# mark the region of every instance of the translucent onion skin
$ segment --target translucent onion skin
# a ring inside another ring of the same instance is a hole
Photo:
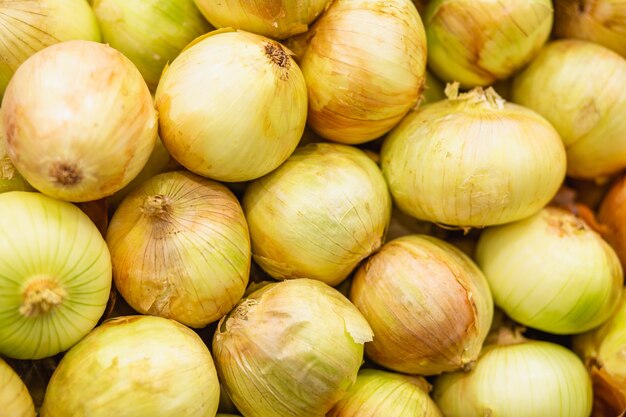
[[[512,100],[543,115],[559,132],[567,151],[567,173],[570,177],[584,179],[603,179],[616,173],[626,167],[626,120],[623,116],[626,111],[626,95],[622,94],[626,87],[626,60],[614,52],[602,46],[585,41],[569,39],[555,41],[547,45],[526,69],[515,78],[512,90]]]
[[[335,0],[324,13],[306,33],[291,39],[288,44],[298,56],[308,89],[309,107],[307,123],[315,131],[326,139],[347,144],[365,143],[383,135],[399,122],[406,113],[418,103],[425,80],[426,40],[421,19],[411,0],[399,0],[392,2],[380,0]]]
[[[558,190],[565,176],[566,164],[565,150],[557,132],[544,118],[532,111],[511,103],[505,102],[491,89],[483,90],[479,88],[459,95],[448,89],[449,99],[426,105],[411,113],[385,138],[381,151],[381,166],[396,204],[400,209],[419,219],[459,227],[481,227],[515,221],[536,213],[551,200]]]
[[[550,35],[554,14],[551,0],[477,0],[473,1],[459,0],[430,0],[423,16],[428,42],[428,64],[430,69],[437,77],[446,82],[457,81],[465,88],[490,85],[497,81],[508,78],[529,62],[538,52]]]
[[[125,186],[141,171],[153,150],[157,135],[157,116],[149,90],[136,67],[123,55],[111,47],[95,42],[76,40],[58,43],[34,54],[18,68],[7,89],[2,104],[2,113],[7,142],[7,151],[16,168],[32,186],[43,193],[59,199],[77,202],[96,200],[112,194]]]
[[[267,285],[249,295],[237,307],[221,320],[213,340],[213,350],[220,379],[224,384],[230,397],[241,413],[247,417],[289,416],[310,417],[323,417],[346,393],[354,383],[363,359],[363,343],[373,340],[371,328],[358,310],[342,295],[336,290],[319,281],[307,279],[296,279]]]
[[[583,221],[569,212],[558,208],[549,207],[522,221],[487,229],[480,236],[476,250],[476,260],[488,280],[496,305],[502,308],[510,318],[524,325],[555,334],[573,334],[585,332],[601,324],[608,319],[617,306],[623,281],[623,271],[617,256],[611,247]]]
[[[93,11],[85,0],[3,0],[0,4],[0,50],[0,100],[12,76],[19,66],[34,53],[58,42],[77,39],[89,40],[97,42],[101,40],[100,30]]]
[[[308,27],[325,9],[331,0],[301,0],[297,1],[289,0],[255,0],[251,1],[227,0],[218,2],[211,0],[194,0],[196,4],[208,21],[218,28],[231,27],[244,30],[271,38],[282,39],[307,31]]]
[[[105,321],[66,354],[54,372],[48,386],[40,413],[42,417],[99,417],[122,416],[145,417],[197,417],[214,416],[217,411],[219,396],[219,384],[213,360],[208,349],[200,337],[188,328],[172,320],[148,316],[124,316]]]
[[[0,388],[0,405],[3,415],[9,417],[36,417],[34,404],[27,388],[16,372],[0,357]]]
[[[6,145],[5,132],[3,126],[1,111],[0,109],[0,193],[11,191],[34,191],[28,183],[17,170],[11,161],[6,150]]]
[[[626,266],[626,176],[621,176],[612,184],[602,200],[598,212],[598,220],[603,228],[602,235],[615,251],[619,257],[623,270]]]
[[[0,219],[0,354],[19,359],[38,359],[54,355],[71,347],[92,330],[105,310],[112,282],[112,270],[110,256],[105,242],[97,228],[81,210],[72,204],[56,200],[38,193],[19,191],[12,191],[0,194],[0,205],[2,212]]]
[[[375,362],[390,369],[409,374],[431,375],[457,370],[469,365],[476,360],[489,330],[493,315],[493,302],[486,279],[471,259],[453,246],[434,237],[423,235],[408,235],[388,242],[359,268],[353,279],[349,298],[354,303],[371,325],[375,335],[374,341],[365,345],[366,355]]]
[[[248,282],[251,262],[250,241],[247,223],[238,200],[224,185],[185,171],[176,171],[156,175],[142,184],[125,198],[113,215],[107,231],[106,240],[112,256],[114,282],[121,295],[138,312],[174,319],[191,327],[203,327],[227,314],[242,297]]]
[[[307,278],[317,279],[334,286],[343,281],[358,264],[362,260],[378,249],[382,244],[391,217],[391,200],[387,186],[378,166],[361,150],[345,145],[325,143],[317,143],[301,147],[280,167],[268,175],[250,183],[245,192],[242,203],[250,229],[253,257],[266,272],[276,279]]]

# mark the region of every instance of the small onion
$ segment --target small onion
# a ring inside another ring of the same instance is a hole
[[[547,45],[526,69],[515,78],[512,91],[513,101],[536,111],[546,118],[558,131],[565,145],[567,153],[567,172],[570,177],[586,179],[604,178],[614,174],[626,167],[626,93],[626,60],[607,48],[585,41],[569,39],[556,41]]]
[[[602,200],[598,212],[598,219],[602,228],[601,232],[603,236],[615,251],[620,259],[622,267],[626,270],[626,176],[621,176],[615,183],[611,185],[609,190]]]
[[[7,142],[7,151],[16,168],[33,187],[55,198],[78,202],[96,200],[112,194],[125,186],[140,172],[153,150],[157,132],[157,117],[149,90],[135,66],[119,52],[109,46],[89,41],[66,41],[48,47],[32,56],[18,68],[7,89],[2,104],[2,113]]]
[[[553,8],[551,0],[431,0],[428,5],[424,14],[424,21],[428,43],[428,64],[433,73],[445,82],[458,81],[464,87],[484,86],[491,85],[496,81],[508,78],[532,59],[549,37],[553,21]]]
[[[617,306],[623,281],[623,273],[618,257],[610,246],[582,220],[571,213],[560,208],[548,207],[534,215],[518,222],[486,229],[481,235],[476,250],[476,259],[488,280],[495,302],[512,319],[524,325],[555,334],[568,334],[581,333],[599,325],[608,319]]]
[[[532,111],[503,100],[490,88],[486,90],[479,88],[459,94],[451,84],[447,90],[449,99],[426,105],[411,113],[386,137],[381,150],[381,166],[397,206],[408,214],[423,220],[460,227],[480,227],[514,221],[536,213],[551,200],[558,190],[565,176],[566,164],[565,150],[557,132],[544,118]]]
[[[10,159],[6,151],[6,145],[5,132],[3,126],[3,119],[0,110],[0,193],[11,191],[32,191],[33,189],[17,170]]]
[[[38,193],[17,191],[0,194],[0,298],[0,354],[19,359],[38,359],[54,355],[71,347],[92,330],[105,310],[111,287],[111,267],[110,256],[105,242],[97,228],[81,210],[72,204],[56,200]]]
[[[362,265],[354,276],[349,297],[371,325],[375,335],[374,341],[365,345],[366,355],[378,364],[397,371],[410,374],[431,375],[460,369],[471,364],[478,356],[491,324],[493,313],[493,302],[486,279],[473,261],[453,246],[441,240],[425,235],[409,235],[388,242]]]
[[[0,407],[3,416],[10,417],[36,417],[34,404],[27,388],[16,372],[0,357]]]
[[[201,417],[214,416],[217,411],[219,396],[219,384],[213,360],[207,347],[199,336],[188,328],[172,320],[148,316],[125,316],[106,321],[83,339],[65,355],[54,372],[47,388],[41,411],[41,417],[87,416],[92,417],[127,416],[140,417]]]
[[[227,314],[243,296],[249,277],[251,259],[248,227],[238,200],[224,185],[184,171],[176,171],[157,175],[145,182],[123,200],[111,219],[106,238],[112,256],[114,282],[121,295],[137,312],[170,318],[192,327],[203,327]]]
[[[346,145],[322,143],[301,147],[280,167],[268,175],[250,183],[243,197],[243,207],[250,229],[253,257],[266,272],[276,279],[303,278],[317,279],[334,286],[342,282],[360,262],[381,246],[391,216],[391,199],[384,179],[377,165],[361,150]]]

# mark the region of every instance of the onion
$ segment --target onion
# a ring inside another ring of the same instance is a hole
[[[604,178],[612,175],[626,167],[626,120],[623,116],[626,111],[626,95],[622,94],[626,87],[626,60],[609,49],[589,42],[577,40],[560,40],[548,44],[526,69],[516,77],[512,91],[513,101],[536,111],[545,117],[559,132],[567,151],[567,172],[570,177],[586,179]]]
[[[54,355],[73,346],[94,327],[105,309],[111,286],[111,263],[106,244],[97,228],[80,209],[69,203],[59,201],[38,193],[11,191],[0,195],[0,207],[2,211],[0,218],[0,354],[19,359],[36,359]]]
[[[389,131],[418,102],[425,79],[426,39],[421,19],[411,0],[397,0],[393,2],[378,0],[335,0],[324,13],[306,33],[291,39],[288,44],[298,56],[308,89],[309,109],[307,122],[310,127],[326,139],[349,144],[363,143],[377,138]]]
[[[388,242],[359,268],[353,279],[350,295],[350,299],[363,314],[372,327],[375,335],[374,341],[365,345],[366,355],[375,362],[395,371],[412,374],[429,375],[456,370],[470,365],[477,358],[490,327],[493,314],[493,302],[486,279],[476,265],[459,250],[444,241],[425,235],[409,235]]]
[[[623,268],[626,267],[626,176],[620,176],[610,187],[607,193],[602,200],[598,212],[598,219],[602,227],[603,236],[615,251],[619,258]]]
[[[346,393],[354,383],[363,359],[363,344],[372,340],[372,333],[369,325],[356,308],[339,292],[319,281],[307,279],[296,279],[267,285],[249,295],[232,311],[220,321],[213,340],[213,350],[219,376],[232,400],[245,417],[284,416],[317,417],[324,416]]]
[[[33,189],[17,170],[11,161],[6,151],[6,145],[5,132],[3,126],[1,111],[0,112],[0,193],[11,191],[32,191]]]
[[[583,221],[569,212],[559,208],[547,207],[535,215],[515,223],[486,229],[481,235],[476,250],[476,260],[486,276],[496,303],[512,319],[524,325],[555,334],[568,334],[581,333],[599,325],[608,319],[617,306],[623,279],[622,269],[618,257],[609,245]]]
[[[2,112],[9,156],[17,169],[32,186],[44,193],[56,198],[78,202],[96,200],[112,194],[127,185],[143,168],[153,149],[157,133],[157,118],[150,93],[140,74],[132,63],[119,52],[108,46],[88,41],[68,41],[50,46],[32,56],[20,66],[7,88],[2,104]]]
[[[0,100],[12,76],[19,66],[34,53],[58,42],[76,39],[81,39],[99,42],[101,37],[97,21],[92,10],[84,0],[1,0],[0,8],[0,58]]]
[[[2,409],[3,416],[12,417],[35,417],[36,415],[33,401],[26,386],[17,374],[5,361],[0,358],[0,387],[3,387],[0,391],[0,406]]]
[[[565,176],[566,160],[564,148],[558,134],[546,120],[534,112],[503,100],[491,89],[478,88],[460,95],[451,84],[447,91],[449,99],[424,106],[409,115],[386,137],[381,150],[381,166],[396,204],[401,209],[412,216],[437,223],[463,227],[480,227],[511,222],[534,214],[549,202],[558,190]]]
[[[305,81],[299,68],[286,49],[275,41],[246,31],[214,31],[181,53],[163,75],[156,92],[156,102],[159,113],[159,130],[164,144],[172,156],[185,167],[197,174],[221,181],[235,182],[255,179],[270,172],[286,160],[296,147],[305,127],[307,102]]]
[[[486,86],[509,77],[531,60],[549,37],[553,21],[553,8],[551,0],[478,0],[474,1],[458,0],[430,0],[423,17],[428,41],[428,65],[435,75],[445,82],[458,81],[463,87]]]
[[[219,397],[219,384],[213,360],[207,347],[197,334],[177,322],[163,318],[146,316],[126,316],[108,320],[99,326],[66,354],[53,374],[48,386],[41,410],[41,417],[89,416],[94,417],[126,416],[141,417],[202,417],[216,415]]]
[[[177,171],[157,175],[145,182],[123,200],[111,219],[106,238],[112,257],[114,282],[121,295],[137,312],[170,318],[192,327],[203,327],[227,314],[244,294],[250,271],[250,241],[247,224],[241,207],[235,196],[223,185],[184,171]]]
[[[320,280],[334,286],[342,282],[360,262],[381,246],[391,216],[391,199],[384,179],[378,167],[363,151],[346,145],[319,143],[301,147],[280,167],[268,175],[250,183],[244,195],[242,204],[250,229],[253,257],[266,272],[276,279],[311,278]]]

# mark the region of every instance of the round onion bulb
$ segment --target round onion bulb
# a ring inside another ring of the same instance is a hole
[[[0,100],[12,76],[19,66],[29,57],[36,52],[58,42],[78,39],[89,40],[97,42],[101,40],[100,30],[92,8],[83,0],[1,0],[0,5],[0,50]]]
[[[264,286],[241,301],[238,306],[220,321],[213,340],[213,350],[219,377],[240,413],[248,417],[284,416],[323,417],[346,393],[354,383],[363,360],[363,344],[372,340],[371,328],[358,310],[338,291],[319,281],[308,279],[294,279]]]
[[[54,372],[48,385],[40,413],[41,417],[89,416],[94,417],[126,416],[141,417],[203,417],[216,415],[219,398],[219,384],[213,360],[207,347],[199,336],[187,327],[172,320],[149,316],[122,316],[104,322],[76,345],[65,355]]]
[[[623,281],[622,267],[613,249],[581,219],[568,211],[553,207],[547,207],[529,218],[513,223],[486,229],[480,236],[476,250],[476,260],[487,278],[496,304],[511,318],[521,324],[554,334],[572,334],[584,332],[601,324],[608,319],[617,306]]]
[[[556,41],[547,45],[530,65],[515,78],[512,90],[512,100],[536,111],[546,118],[558,131],[565,145],[567,153],[567,173],[570,177],[584,179],[603,179],[626,168],[626,95],[622,93],[626,88],[626,60],[616,53],[602,46],[585,41],[569,39]]]
[[[374,341],[365,345],[365,352],[371,360],[389,369],[410,374],[431,375],[457,370],[471,365],[477,358],[490,327],[493,315],[493,302],[486,279],[473,261],[458,249],[442,240],[426,235],[407,235],[388,242],[358,269],[353,279],[349,297],[371,325],[375,335]]]
[[[598,219],[602,228],[602,235],[615,251],[620,259],[622,267],[626,268],[626,176],[620,176],[610,187],[608,191],[602,199],[598,211]]]
[[[33,55],[18,68],[7,89],[2,104],[2,113],[7,143],[7,151],[16,168],[32,186],[43,193],[59,199],[77,202],[96,200],[112,194],[125,186],[141,171],[153,150],[157,134],[157,116],[149,90],[136,67],[122,54],[109,46],[94,42],[77,40],[55,44]]]
[[[380,137],[396,125],[419,100],[425,80],[426,50],[426,37],[420,16],[411,0],[397,0],[393,2],[381,0],[335,0],[307,32],[291,39],[288,44],[298,56],[308,89],[309,107],[307,123],[315,131],[326,139],[348,144],[364,143]]]
[[[426,105],[411,113],[385,138],[381,152],[381,166],[396,204],[400,209],[417,218],[437,223],[461,227],[481,227],[515,221],[536,213],[553,198],[565,178],[566,160],[564,146],[557,132],[547,121],[535,112],[503,100],[490,88],[484,90],[480,87],[460,95],[451,83],[447,89],[449,99]]]
[[[200,175],[220,181],[233,182],[247,181],[263,176],[276,168],[289,157],[296,147],[304,130],[307,106],[306,85],[300,69],[290,55],[289,51],[278,43],[262,36],[242,31],[219,30],[212,32],[182,52],[164,72],[156,92],[156,103],[159,114],[159,129],[162,141],[172,156],[187,169]]]
[[[549,37],[553,22],[553,6],[551,0],[476,0],[472,1],[460,0],[432,0],[428,3],[424,16],[428,45],[428,66],[437,77],[446,82],[457,81],[465,88],[490,85],[497,81],[508,78],[529,62],[537,53]]]
[[[244,214],[236,197],[223,185],[185,171],[175,171],[157,175],[146,181],[124,199],[112,217],[106,235],[106,239],[112,258],[114,283],[121,295],[137,312],[173,319],[191,327],[203,327],[227,314],[243,296],[248,281],[251,261],[249,232]]]
[[[19,359],[38,359],[54,355],[67,350],[92,330],[104,312],[110,294],[112,269],[109,252],[99,231],[86,214],[72,204],[53,199],[39,193],[20,191],[13,191],[0,194],[0,305],[0,354]]]
[[[0,357],[0,388],[0,405],[3,415],[9,417],[36,417],[34,404],[31,396],[26,386],[15,371]]]
[[[250,183],[244,194],[242,204],[250,229],[253,258],[268,274],[277,279],[304,278],[317,279],[334,286],[344,280],[361,261],[379,248],[382,244],[391,217],[391,199],[384,179],[378,167],[366,153],[348,145],[317,143],[298,148],[288,160],[272,173]]]
[[[32,187],[28,183],[16,169],[9,157],[6,150],[6,144],[5,131],[3,127],[2,117],[0,109],[0,194],[9,191],[31,191]]]

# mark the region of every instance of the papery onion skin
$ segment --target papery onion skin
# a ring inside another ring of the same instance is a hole
[[[458,81],[465,88],[491,85],[496,81],[508,78],[532,59],[549,37],[553,21],[553,8],[551,0],[479,0],[475,1],[455,0],[430,0],[423,17],[428,41],[428,63],[430,70],[444,82]]]
[[[557,192],[565,176],[566,158],[563,144],[554,128],[537,113],[512,103],[505,102],[492,90],[476,89],[459,95],[449,89],[450,99],[426,105],[411,113],[385,138],[381,151],[381,166],[396,204],[400,209],[419,219],[459,227],[481,227],[515,221],[535,213],[548,203]]]
[[[391,199],[384,179],[377,165],[361,150],[345,145],[325,143],[318,143],[301,147],[280,167],[268,175],[250,183],[244,195],[242,204],[250,229],[253,257],[266,272],[276,279],[311,278],[320,280],[334,286],[342,282],[360,262],[381,246],[390,220],[391,210]]]
[[[3,415],[9,417],[35,417],[36,415],[33,401],[26,386],[15,371],[0,357],[0,388],[0,405]]]
[[[48,47],[32,56],[18,68],[7,89],[2,104],[2,112],[9,156],[18,170],[31,185],[43,193],[59,199],[77,202],[96,200],[112,194],[125,186],[141,171],[153,150],[157,134],[157,116],[150,93],[140,73],[128,58],[109,46],[89,41],[64,41]]]
[[[358,310],[339,292],[325,284],[312,279],[295,279],[267,285],[251,294],[220,321],[213,340],[213,351],[220,380],[224,383],[228,393],[240,412],[247,417],[285,416],[322,417],[340,400],[354,383],[363,359],[363,343],[373,340],[371,328]]]
[[[290,39],[289,45],[299,57],[299,61],[307,83],[309,102],[308,125],[325,139],[348,144],[366,143],[383,135],[399,122],[406,113],[418,103],[425,80],[426,40],[421,19],[411,0],[399,0],[392,2],[377,0],[335,0],[324,13],[306,33]]]
[[[199,175],[220,181],[235,182],[252,180],[272,171],[288,158],[296,147],[305,128],[307,103],[306,84],[301,71],[286,49],[277,42],[261,36],[243,31],[217,30],[210,33],[182,52],[165,71],[156,92],[156,103],[159,114],[159,130],[162,141],[172,156],[187,169]]]
[[[365,345],[366,355],[375,362],[390,369],[409,374],[431,375],[457,370],[469,365],[477,358],[490,327],[493,315],[493,302],[486,279],[472,260],[455,247],[439,239],[424,235],[408,235],[388,242],[359,268],[353,279],[349,298],[359,309],[371,325],[375,335],[374,341]]]
[[[623,269],[626,265],[626,176],[620,176],[610,187],[607,193],[602,200],[598,212],[598,220],[603,228],[602,235],[615,251],[619,258]]]
[[[19,66],[30,56],[34,53],[58,42],[77,39],[81,39],[99,42],[101,38],[100,30],[93,11],[84,0],[3,0],[0,4],[0,38],[2,42],[0,48],[0,100],[12,76]]]
[[[583,221],[570,212],[554,207],[547,207],[529,218],[513,223],[486,229],[481,235],[476,250],[476,260],[488,280],[495,302],[510,317],[521,324],[554,334],[572,334],[585,332],[601,324],[608,319],[617,306],[623,281],[623,271],[617,256],[611,247]]]
[[[6,143],[5,134],[3,126],[1,111],[0,109],[0,193],[11,191],[33,191],[33,189],[17,170],[11,161],[6,151]]]
[[[105,321],[66,354],[53,374],[48,386],[41,410],[41,417],[99,417],[122,416],[145,417],[202,417],[216,415],[219,397],[219,383],[211,354],[201,338],[188,328],[172,320],[148,316],[124,316]]]
[[[72,204],[56,200],[38,193],[17,191],[0,194],[0,205],[3,213],[0,218],[0,354],[19,359],[38,359],[54,355],[71,347],[92,330],[105,310],[111,287],[112,275],[110,256],[105,242],[97,228],[83,212]]]
[[[626,95],[622,94],[626,87],[626,60],[607,48],[586,41],[567,39],[552,42],[545,46],[536,58],[515,78],[512,91],[513,101],[536,111],[547,119],[559,133],[567,149],[567,173],[570,177],[582,179],[605,179],[626,167],[626,120],[623,116],[626,111]]]
[[[106,236],[106,240],[112,256],[114,282],[118,290],[131,307],[143,314],[150,314],[172,319],[189,326],[199,328],[219,319],[231,310],[243,295],[249,278],[251,259],[248,227],[238,200],[224,185],[185,171],[175,171],[157,175],[146,181],[124,199],[112,217]]]

